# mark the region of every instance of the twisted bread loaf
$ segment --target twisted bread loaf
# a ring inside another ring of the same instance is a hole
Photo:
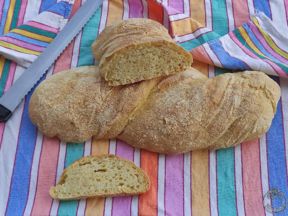
[[[279,85],[263,73],[250,71],[231,74],[225,74],[209,79],[192,68],[173,76],[145,81],[136,84],[117,87],[111,87],[101,78],[97,67],[91,66],[89,67],[81,67],[54,75],[42,82],[32,95],[29,110],[31,119],[45,135],[52,137],[56,136],[65,141],[74,142],[82,142],[93,136],[97,139],[110,138],[118,138],[135,147],[162,153],[179,153],[199,149],[228,147],[260,136],[267,131],[273,118],[280,95]]]
[[[110,85],[115,86],[129,84],[148,79],[174,74],[183,71],[191,66],[192,60],[192,56],[181,47],[176,45],[168,33],[167,29],[157,22],[149,19],[134,18],[119,22],[105,28],[93,44],[92,47],[95,57],[99,62],[99,69],[102,76]]]

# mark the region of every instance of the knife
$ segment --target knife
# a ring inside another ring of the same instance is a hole
[[[0,122],[6,122],[11,116],[13,112],[17,107],[25,96],[36,84],[59,56],[73,39],[77,35],[87,22],[100,6],[104,0],[86,0],[86,2],[82,5],[71,19],[57,35],[54,40],[50,43],[44,51],[29,67],[15,82],[9,89],[0,99]]]

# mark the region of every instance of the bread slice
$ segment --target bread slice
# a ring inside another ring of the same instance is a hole
[[[76,199],[91,197],[119,196],[140,194],[146,192],[149,188],[150,185],[148,176],[132,162],[113,155],[104,155],[100,156],[90,156],[84,157],[74,163],[64,170],[60,179],[56,186],[51,187],[50,192],[51,197],[55,199],[65,200]]]
[[[154,78],[174,74],[183,71],[191,66],[192,62],[192,58],[191,54],[175,43],[170,36],[166,28],[159,23],[149,19],[137,18],[136,18],[118,22],[110,26],[106,27],[93,44],[92,47],[95,57],[99,62],[99,67],[101,75],[108,83],[111,86],[115,86],[129,84],[144,80],[148,80]]]

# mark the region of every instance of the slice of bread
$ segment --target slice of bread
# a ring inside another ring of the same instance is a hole
[[[176,44],[170,36],[166,28],[159,23],[150,19],[138,18],[134,18],[118,22],[110,26],[106,27],[93,44],[92,47],[95,57],[99,62],[99,66],[101,75],[108,83],[111,86],[115,86],[129,84],[144,80],[148,80],[153,78],[166,76],[183,71],[191,66],[192,62],[192,55]]]
[[[149,188],[149,179],[142,169],[138,168],[133,162],[123,159],[113,155],[103,155],[101,156],[90,156],[84,157],[74,163],[65,169],[57,185],[52,187],[49,192],[52,198],[56,199],[65,200],[78,199],[90,197],[122,196],[140,194],[146,192]]]

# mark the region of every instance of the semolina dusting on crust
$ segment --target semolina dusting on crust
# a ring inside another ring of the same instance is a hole
[[[78,199],[92,197],[120,196],[142,194],[149,190],[150,185],[148,176],[132,162],[113,155],[103,155],[101,156],[90,156],[84,157],[74,163],[64,170],[59,181],[56,186],[51,187],[49,192],[52,198],[56,199],[65,200]]]

